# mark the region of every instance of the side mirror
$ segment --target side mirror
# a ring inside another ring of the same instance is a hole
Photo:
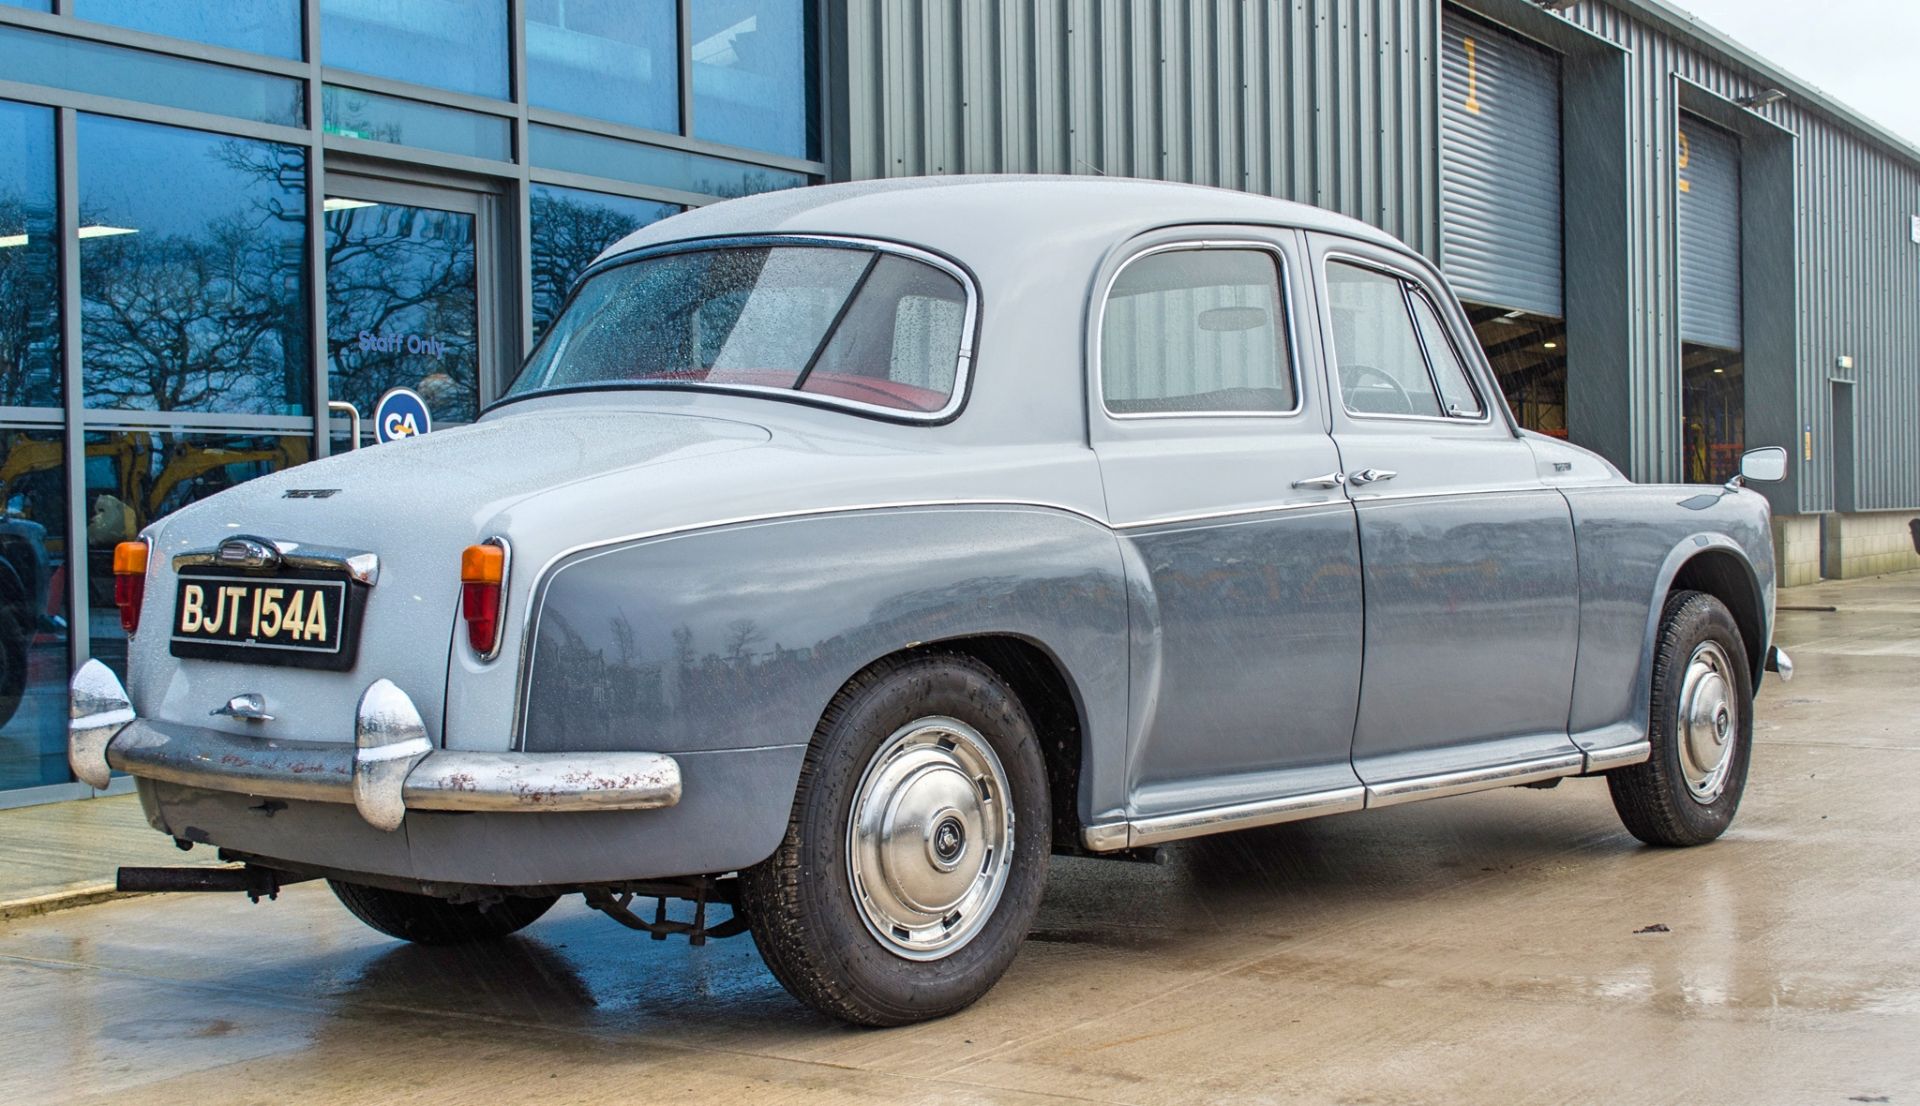
[[[1787,471],[1788,455],[1784,447],[1775,446],[1754,449],[1745,452],[1740,459],[1740,475],[1744,480],[1754,482],[1776,482],[1785,479]]]

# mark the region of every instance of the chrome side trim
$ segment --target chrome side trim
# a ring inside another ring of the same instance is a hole
[[[1624,745],[1601,749],[1586,751],[1585,773],[1593,773],[1643,763],[1650,758],[1651,746],[1649,741],[1643,740]]]
[[[1312,817],[1361,810],[1365,805],[1365,789],[1358,785],[1326,791],[1240,803],[1188,812],[1135,819],[1128,823],[1128,846],[1137,847],[1232,830],[1251,828]]]
[[[1500,766],[1473,769],[1367,785],[1367,808],[1372,808],[1522,784],[1579,773],[1584,770],[1587,756],[1577,751]]]
[[[283,566],[302,569],[344,572],[350,579],[368,586],[375,586],[379,573],[379,557],[371,552],[252,537],[256,541],[272,546]],[[176,571],[183,567],[203,567],[235,564],[232,560],[222,561],[217,548],[206,550],[194,550],[177,554],[170,561]]]
[[[1087,826],[1083,828],[1081,836],[1084,847],[1093,852],[1109,852],[1127,848],[1129,840],[1127,823],[1121,822]]]

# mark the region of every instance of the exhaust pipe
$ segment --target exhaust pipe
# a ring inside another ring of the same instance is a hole
[[[253,865],[245,865],[238,867],[217,868],[199,867],[120,867],[117,872],[116,890],[125,893],[243,892],[255,903],[262,898],[275,899],[283,886],[316,878]]]

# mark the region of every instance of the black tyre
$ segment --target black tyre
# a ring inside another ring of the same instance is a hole
[[[361,922],[389,936],[423,945],[452,945],[495,940],[518,931],[544,915],[557,900],[557,896],[511,897],[490,904],[458,903],[434,897],[329,879],[328,883],[339,901]]]
[[[865,1026],[899,1025],[956,1013],[982,996],[1010,966],[1040,904],[1051,847],[1050,800],[1045,766],[1031,721],[1014,692],[991,668],[968,656],[935,654],[882,662],[854,679],[827,708],[806,756],[787,833],[773,856],[742,874],[741,904],[760,952],[776,978],[796,997],[828,1015]]]
[[[1607,773],[1614,807],[1630,833],[1650,845],[1691,846],[1715,840],[1730,826],[1743,794],[1751,753],[1753,688],[1742,636],[1729,610],[1717,599],[1701,592],[1683,591],[1670,595],[1664,607],[1654,658],[1650,723],[1650,760]]]
[[[12,604],[0,605],[0,726],[4,726],[16,713],[22,701],[28,675],[29,653],[34,623],[31,610]]]

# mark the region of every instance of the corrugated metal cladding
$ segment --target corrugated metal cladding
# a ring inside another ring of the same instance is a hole
[[[1796,488],[1800,512],[1834,510],[1831,371],[1840,356],[1853,356],[1856,367],[1856,510],[1920,508],[1920,275],[1920,248],[1909,239],[1909,220],[1920,207],[1920,167],[1810,105],[1791,100],[1758,109],[1762,116],[1793,134],[1796,199],[1797,422],[1809,437],[1790,444],[1801,466]],[[1689,46],[1613,5],[1587,1],[1565,13],[1571,20],[1629,50],[1629,219],[1644,230],[1630,241],[1630,293],[1635,346],[1630,387],[1636,413],[1631,473],[1638,479],[1677,478],[1680,473],[1679,331],[1675,315],[1677,251],[1662,247],[1674,224],[1676,131],[1679,118],[1677,78],[1731,100],[1763,89],[1771,83],[1740,71],[1728,58]]]
[[[1431,0],[934,0],[841,0],[846,30],[847,173],[852,179],[962,172],[1102,173],[1208,184],[1297,199],[1357,217],[1392,232],[1432,258],[1438,254],[1438,8]]]
[[[968,172],[1103,172],[1215,184],[1315,203],[1379,225],[1434,258],[1440,254],[1440,0],[829,0],[838,29],[836,94],[846,98],[835,172],[853,178]],[[1909,219],[1920,210],[1920,163],[1813,105],[1791,99],[1758,111],[1791,135],[1796,194],[1795,425],[1808,428],[1794,489],[1802,512],[1833,509],[1830,370],[1841,355],[1855,359],[1858,509],[1920,508],[1920,249],[1908,237]],[[1681,476],[1681,396],[1675,155],[1682,80],[1730,102],[1772,84],[1729,52],[1670,35],[1654,0],[1580,0],[1562,16],[1623,48],[1627,72],[1627,382],[1630,423],[1624,466],[1639,480]]]
[[[1692,115],[1682,115],[1677,136],[1677,214],[1679,253],[1678,279],[1680,332],[1683,341],[1734,351],[1742,347],[1740,149],[1738,137]]]
[[[1558,55],[1448,8],[1443,17],[1441,107],[1441,256],[1443,269],[1459,295],[1468,301],[1562,318],[1562,217],[1560,67]]]

